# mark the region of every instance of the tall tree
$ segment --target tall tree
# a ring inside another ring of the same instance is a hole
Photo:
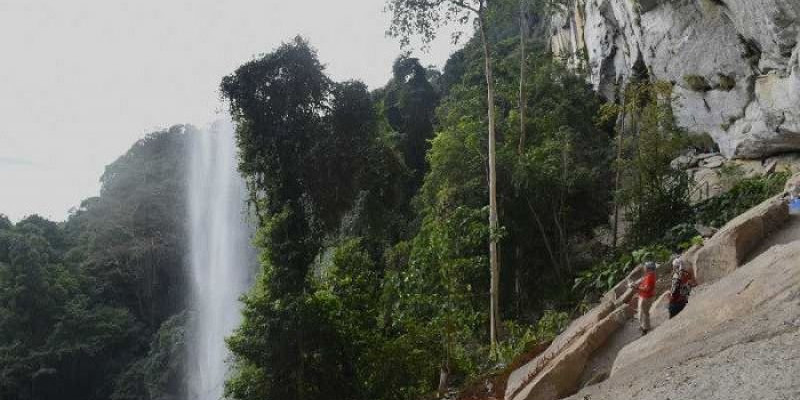
[[[359,354],[369,344],[367,340],[356,340],[350,333],[360,330],[342,324],[342,314],[347,312],[356,320],[364,318],[363,329],[371,329],[369,309],[360,313],[341,305],[340,301],[350,305],[351,292],[343,293],[351,277],[370,276],[375,265],[366,252],[332,260],[338,268],[326,269],[328,245],[338,239],[341,232],[369,232],[382,229],[385,225],[363,227],[362,216],[378,214],[374,203],[391,203],[390,183],[392,176],[383,163],[390,163],[377,140],[377,114],[366,86],[359,82],[334,83],[326,76],[313,48],[302,38],[297,38],[270,53],[243,65],[221,82],[222,93],[230,102],[232,114],[236,122],[241,171],[247,181],[260,221],[256,242],[262,251],[262,270],[255,287],[244,299],[243,323],[228,341],[235,363],[235,372],[226,384],[227,396],[238,399],[365,399],[359,392],[369,383],[355,376],[369,369],[359,369]],[[337,283],[337,270],[346,275]],[[354,244],[348,248],[361,250],[361,244]]]
[[[489,225],[490,232],[489,241],[491,279],[490,286],[490,338],[492,358],[496,356],[497,339],[497,330],[499,323],[499,282],[500,263],[498,251],[499,230],[497,196],[496,132],[495,109],[495,86],[493,74],[492,51],[487,32],[487,20],[488,0],[387,0],[388,8],[392,14],[392,23],[389,30],[390,34],[401,39],[404,45],[409,44],[411,36],[420,35],[426,44],[435,38],[440,27],[452,22],[466,23],[473,17],[483,50],[484,72],[487,87],[488,141]]]
[[[521,155],[525,148],[526,132],[526,71],[527,67],[526,60],[527,55],[526,50],[526,37],[528,32],[527,17],[526,0],[520,0],[519,6],[520,8],[519,14],[520,22],[520,61],[519,84],[519,103],[520,135],[518,147],[518,153]]]
[[[429,77],[429,71],[421,65],[418,59],[402,56],[397,59],[393,66],[393,77],[387,85],[383,97],[383,110],[390,127],[399,134],[399,146],[406,164],[412,171],[413,175],[409,190],[412,196],[419,187],[427,171],[426,154],[429,148],[429,140],[433,137],[434,127],[434,113],[439,101],[439,96]]]

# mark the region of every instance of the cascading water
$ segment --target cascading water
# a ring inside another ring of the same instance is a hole
[[[224,383],[226,377],[228,352],[224,340],[240,322],[240,305],[238,298],[248,288],[252,278],[255,255],[250,243],[252,229],[247,225],[246,192],[244,183],[236,168],[236,149],[233,129],[231,121],[221,121],[213,123],[208,131],[197,134],[191,140],[189,162],[188,200],[191,274],[193,283],[190,304],[192,315],[190,319],[187,349],[187,400],[217,400],[222,398]]]

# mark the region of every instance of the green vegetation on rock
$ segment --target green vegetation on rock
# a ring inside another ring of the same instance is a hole
[[[706,92],[712,89],[712,88],[708,81],[704,77],[697,75],[687,75],[683,77],[684,81],[688,87],[692,90],[696,92]]]

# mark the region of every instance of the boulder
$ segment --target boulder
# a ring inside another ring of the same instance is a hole
[[[540,374],[543,370],[549,366],[551,362],[576,341],[583,337],[585,333],[598,323],[603,320],[615,309],[614,302],[605,300],[582,316],[571,323],[550,345],[546,350],[536,357],[511,373],[508,378],[506,384],[505,398],[508,399],[516,398],[517,394],[526,388],[530,381]]]
[[[626,304],[616,309],[602,320],[595,324],[555,358],[529,383],[509,398],[507,391],[506,399],[519,400],[554,400],[562,398],[576,392],[580,381],[581,374],[587,362],[594,351],[604,344],[611,335],[624,325],[631,315],[630,307]]]
[[[699,168],[699,169],[692,171],[692,180],[696,189],[691,194],[690,200],[693,204],[698,203],[721,194],[729,189],[723,180],[718,170],[706,168]]]
[[[782,226],[789,217],[787,202],[782,194],[765,201],[752,209],[732,220],[724,226],[711,238],[707,240],[703,247],[689,258],[689,262],[695,269],[698,282],[707,283],[715,281],[738,268],[750,253],[771,233]]]
[[[774,168],[776,172],[788,172],[794,174],[800,172],[800,153],[787,153],[765,159],[765,163],[775,163],[775,168]]]
[[[704,238],[709,238],[711,237],[718,232],[718,229],[704,225],[696,224],[694,227],[697,232]]]
[[[726,158],[720,155],[707,158],[701,161],[700,165],[705,168],[711,168],[709,169],[717,168],[721,167],[725,162]]]
[[[696,166],[696,159],[688,155],[681,155],[670,162],[671,168],[675,170],[682,170],[690,168]]]
[[[768,169],[766,164],[761,160],[748,160],[740,159],[738,160],[730,160],[728,164],[742,172],[743,177],[748,178],[752,178],[762,176],[775,171],[773,166],[770,165]]]
[[[633,315],[633,310],[628,304],[636,291],[627,287],[627,281],[641,278],[643,271],[642,266],[637,266],[626,277],[602,297],[600,304],[570,324],[551,344],[543,353],[511,373],[506,384],[505,399],[511,400],[542,399],[554,400],[578,390],[581,374],[593,352],[605,342],[611,334],[621,327]]]

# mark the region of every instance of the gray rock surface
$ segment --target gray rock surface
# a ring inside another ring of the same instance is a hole
[[[573,65],[584,65],[590,73],[590,80],[598,92],[609,98],[615,98],[620,91],[619,86],[636,73],[647,73],[651,79],[674,82],[672,104],[678,124],[693,133],[709,133],[727,158],[758,158],[800,148],[800,0],[577,0],[574,6],[566,7],[551,22],[551,47],[555,55]],[[701,91],[686,82],[688,77],[702,78],[710,89]]]
[[[667,320],[648,335],[628,345],[620,351],[609,378],[600,384],[588,387],[568,399],[574,400],[655,399],[800,399],[800,271],[800,221],[794,219],[783,231],[788,235],[777,235],[774,242],[765,243],[765,251],[748,263],[712,285],[707,286],[693,295],[686,310],[672,320]]]
[[[700,249],[689,257],[683,257],[694,269],[697,280],[701,283],[707,283],[715,281],[727,275],[738,267],[772,234],[782,228],[783,224],[789,220],[788,204],[781,194],[762,203],[731,220],[716,233],[712,238],[708,239]]]
[[[783,195],[778,195],[749,210],[731,221],[703,245],[694,246],[681,256],[695,274],[701,286],[694,291],[687,309],[674,319],[668,319],[666,309],[671,263],[667,262],[657,268],[656,300],[651,308],[651,321],[655,329],[645,336],[638,338],[636,325],[629,320],[632,310],[628,305],[632,292],[625,282],[641,275],[643,269],[639,267],[604,296],[599,305],[571,324],[542,355],[516,370],[508,377],[505,400],[554,400],[570,395],[581,388],[574,400],[656,399],[682,398],[693,399],[794,399],[800,396],[800,354],[796,347],[800,342],[800,216],[789,216]],[[795,177],[786,187],[791,187],[799,178]]]

